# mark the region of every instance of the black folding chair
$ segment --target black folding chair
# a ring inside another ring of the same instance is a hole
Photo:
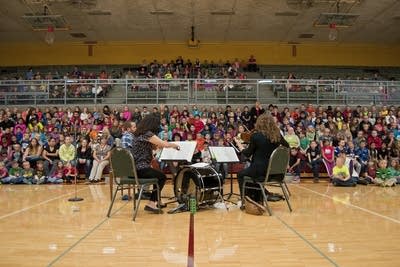
[[[118,191],[123,190],[125,186],[131,187],[133,184],[134,188],[133,201],[133,221],[135,220],[143,193],[145,187],[151,185],[155,185],[157,190],[158,203],[160,203],[160,192],[157,178],[139,178],[137,174],[135,162],[131,152],[126,149],[119,147],[112,149],[110,161],[114,177],[114,181],[116,182],[117,186],[113,195],[107,215],[109,218]],[[136,192],[138,188],[139,190],[138,201],[136,201]]]
[[[245,189],[250,189],[261,190],[263,198],[263,202],[266,207],[270,216],[272,213],[267,201],[267,196],[264,189],[267,186],[277,186],[281,188],[288,206],[291,213],[292,209],[289,200],[289,195],[290,193],[284,180],[285,178],[287,167],[289,160],[289,148],[282,146],[277,147],[271,155],[267,169],[265,180],[261,182],[257,182],[251,177],[245,176],[242,191],[242,197],[244,197]],[[243,200],[242,198],[242,203],[244,203]]]

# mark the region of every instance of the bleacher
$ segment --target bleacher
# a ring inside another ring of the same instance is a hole
[[[399,83],[387,81],[396,78],[400,75],[399,68],[330,67],[310,66],[259,66],[259,72],[243,72],[249,80],[227,79],[220,77],[222,68],[209,68],[204,71],[214,77],[199,79],[183,79],[173,80],[149,79],[136,75],[140,65],[83,65],[78,67],[80,71],[88,74],[93,73],[95,77],[102,71],[106,71],[109,80],[100,82],[94,78],[82,81],[75,78],[63,80],[64,75],[72,72],[75,66],[39,66],[33,68],[33,73],[40,73],[41,77],[50,76],[53,80],[35,80],[31,81],[15,80],[19,77],[25,78],[29,67],[14,67],[2,68],[0,82],[0,101],[5,104],[31,104],[33,99],[34,104],[110,103],[114,104],[125,103],[190,103],[205,102],[215,104],[235,103],[240,104],[253,102],[257,99],[272,103],[298,103],[306,101],[311,101],[317,103],[323,102],[335,104],[350,104],[360,100],[365,104],[386,101],[396,102],[400,97]],[[96,95],[92,92],[93,88],[104,83],[108,84],[103,93]],[[124,79],[129,70],[135,74],[133,79]],[[290,72],[296,79],[287,79]]]

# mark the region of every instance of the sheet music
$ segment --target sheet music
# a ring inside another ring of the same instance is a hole
[[[198,162],[198,163],[191,164],[190,166],[196,168],[203,168],[209,166],[209,163],[202,162]]]
[[[175,148],[163,148],[163,149],[160,156],[160,160],[178,160],[176,161],[184,160],[188,162],[191,162],[197,143],[194,141],[184,141],[182,142],[170,142],[173,143],[177,144],[180,148],[180,150],[176,150]]]
[[[235,151],[233,147],[209,147],[212,158],[213,158],[218,162],[239,162],[239,160]]]

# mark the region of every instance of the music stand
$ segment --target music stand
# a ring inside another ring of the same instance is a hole
[[[233,163],[239,162],[235,149],[232,147],[209,147],[210,152],[214,161],[217,163],[226,163],[231,165]],[[233,195],[240,196],[240,194],[234,193],[233,190],[233,176],[231,171],[229,175],[230,183],[230,192],[223,195],[224,196],[229,196],[224,200],[232,202],[230,199]]]
[[[193,160],[192,159],[197,143],[194,141],[181,141],[179,142],[170,142],[178,145],[180,149],[178,151],[174,148],[163,148],[163,149],[160,155],[160,161],[169,162],[182,162],[189,163]],[[178,201],[175,195],[172,197],[168,197],[168,201],[164,203],[167,204],[173,203]],[[175,213],[178,209],[179,210],[183,208],[181,205],[177,205],[179,206],[171,213]]]
[[[77,175],[79,174],[75,175],[74,183],[75,191],[75,196],[71,198],[68,199],[68,201],[73,202],[83,201],[84,199],[80,197],[77,196]]]

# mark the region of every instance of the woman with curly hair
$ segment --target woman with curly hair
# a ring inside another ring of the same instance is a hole
[[[246,176],[252,177],[255,182],[260,182],[264,181],[269,160],[272,152],[281,145],[288,147],[290,146],[282,136],[274,118],[271,115],[263,114],[257,118],[255,125],[255,132],[251,136],[249,144],[247,148],[244,148],[244,146],[241,142],[237,142],[239,150],[247,157],[251,157],[251,162],[249,167],[239,172],[238,176],[239,189],[242,194],[242,188],[245,175]]]

